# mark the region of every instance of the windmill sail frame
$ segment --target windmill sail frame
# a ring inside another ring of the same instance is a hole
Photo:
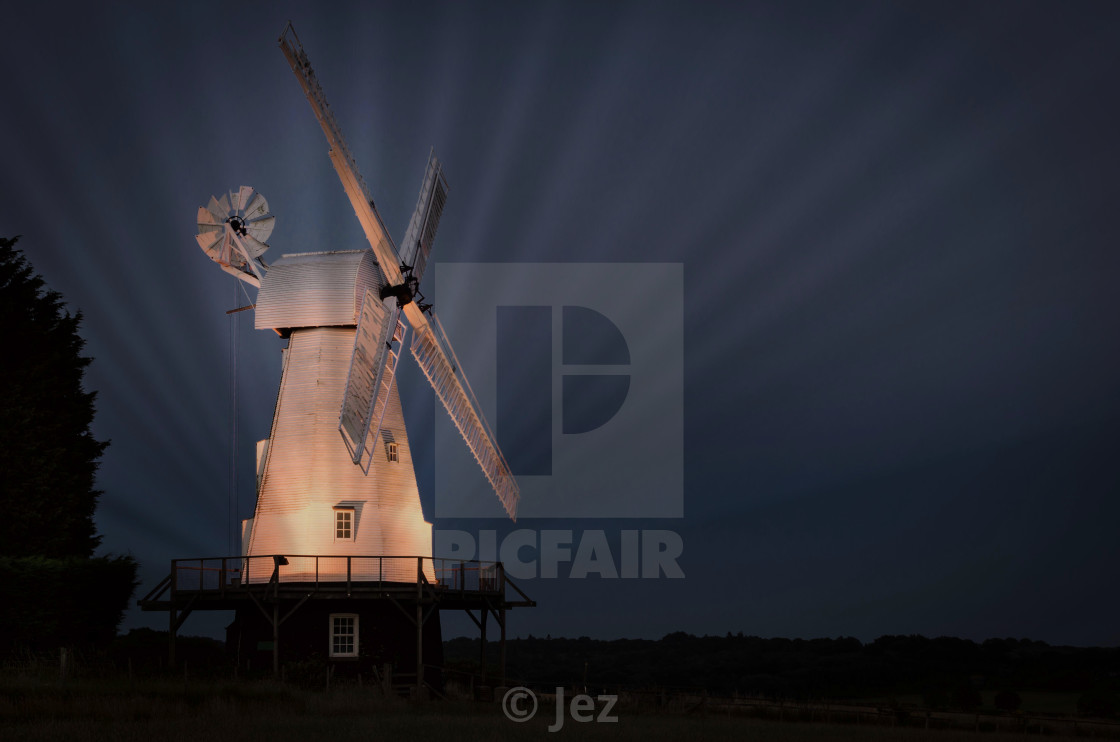
[[[404,338],[405,328],[399,319],[400,311],[396,306],[391,312],[372,292],[366,291],[360,313],[347,378],[345,395],[339,417],[339,430],[354,463],[362,467],[364,473],[368,474],[374,448],[394,379]],[[391,346],[396,341],[397,349]]]
[[[519,488],[489,426],[481,412],[481,408],[467,380],[460,370],[461,366],[434,311],[431,323],[414,333],[410,349],[418,365],[426,377],[493,488],[508,516],[516,522]]]
[[[429,154],[429,158],[417,203],[402,243],[401,264],[412,267],[412,274],[418,281],[422,278],[429,259],[444,206],[447,198],[448,188],[441,164],[432,150]]]

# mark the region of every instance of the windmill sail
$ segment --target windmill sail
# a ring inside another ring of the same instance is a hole
[[[413,268],[412,275],[419,280],[423,274],[429,258],[447,196],[447,185],[441,165],[433,151],[430,155],[417,204],[406,232],[401,251],[401,263]]]
[[[399,310],[392,313],[395,328],[392,340],[397,346],[388,348],[383,371],[375,385],[376,395],[371,415],[370,435],[366,438],[367,446],[363,449],[366,463],[362,468],[367,475],[369,470],[369,463],[372,459],[373,449],[383,429],[384,420],[393,386],[400,355],[403,350],[407,327],[399,320]]]
[[[281,49],[297,77],[330,146],[328,154],[351,203],[388,284],[397,286],[401,281],[397,250],[374,204],[368,188],[346,143],[340,128],[329,108],[327,100],[293,27],[290,22],[279,39]]]
[[[432,321],[423,323],[423,327],[416,327],[411,347],[411,352],[479,464],[510,518],[516,520],[519,489],[473,394],[437,317],[432,312]]]
[[[404,328],[399,319],[399,308],[390,312],[372,291],[367,291],[364,298],[356,333],[347,379],[346,390],[340,413],[339,428],[354,463],[360,465],[367,474],[393,382],[403,340]],[[396,350],[392,346],[393,340],[398,343]]]
[[[406,238],[403,261],[370,197],[370,193],[327,102],[326,97],[290,22],[278,41],[307,98],[330,146],[328,155],[359,220],[382,274],[384,287],[393,289],[398,299],[398,312],[404,313],[414,332],[412,352],[511,518],[515,519],[519,490],[459,366],[450,345],[434,314],[431,323],[415,301],[413,291],[427,264],[447,194],[447,186],[438,160],[431,154],[417,205]],[[367,328],[379,327],[381,340],[373,346],[373,330],[358,333],[339,425],[354,462],[359,464],[371,449],[370,434],[375,422],[379,395],[387,375],[390,390],[397,359],[388,343],[397,326],[382,304],[380,313],[371,305],[368,311],[363,307],[362,318]],[[402,264],[412,267],[411,281],[406,283]]]

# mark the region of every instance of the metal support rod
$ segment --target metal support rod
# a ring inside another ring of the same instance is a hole
[[[279,615],[279,600],[273,604],[272,618],[273,634],[273,671],[275,677],[279,677],[279,628],[280,624]]]
[[[499,661],[500,667],[500,686],[506,686],[506,612],[504,606],[500,610],[498,618],[500,626],[500,657]]]

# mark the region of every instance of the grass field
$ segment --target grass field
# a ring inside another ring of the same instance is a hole
[[[273,742],[326,740],[330,742],[393,739],[426,740],[515,740],[545,738],[592,740],[710,740],[739,739],[780,742],[799,740],[953,742],[961,740],[1000,742],[1023,739],[1023,734],[941,731],[873,725],[796,723],[736,717],[716,712],[674,713],[617,708],[618,723],[578,723],[568,717],[561,731],[551,735],[546,728],[554,721],[554,707],[543,704],[537,717],[520,725],[505,718],[498,703],[448,702],[415,703],[383,698],[372,688],[345,687],[324,691],[309,691],[270,682],[185,682],[181,680],[121,681],[74,680],[63,683],[0,678],[0,740],[85,740],[222,742],[226,740]]]
[[[1072,716],[1077,714],[1077,702],[1081,694],[1077,692],[1043,692],[1019,691],[1022,702],[1021,710],[1026,713],[1031,713],[1053,715],[1067,715]],[[919,707],[923,706],[923,697],[919,694],[899,695],[894,700],[903,704]],[[995,704],[996,691],[986,691],[981,693],[983,701],[981,709],[993,712],[997,711]],[[886,702],[886,699],[875,699],[880,702]]]

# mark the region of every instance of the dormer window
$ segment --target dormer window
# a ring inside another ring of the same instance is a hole
[[[354,525],[354,509],[351,507],[334,507],[335,529],[335,540],[349,541],[353,540]]]
[[[388,442],[386,445],[387,460],[394,463],[399,461],[398,443],[394,442]]]

